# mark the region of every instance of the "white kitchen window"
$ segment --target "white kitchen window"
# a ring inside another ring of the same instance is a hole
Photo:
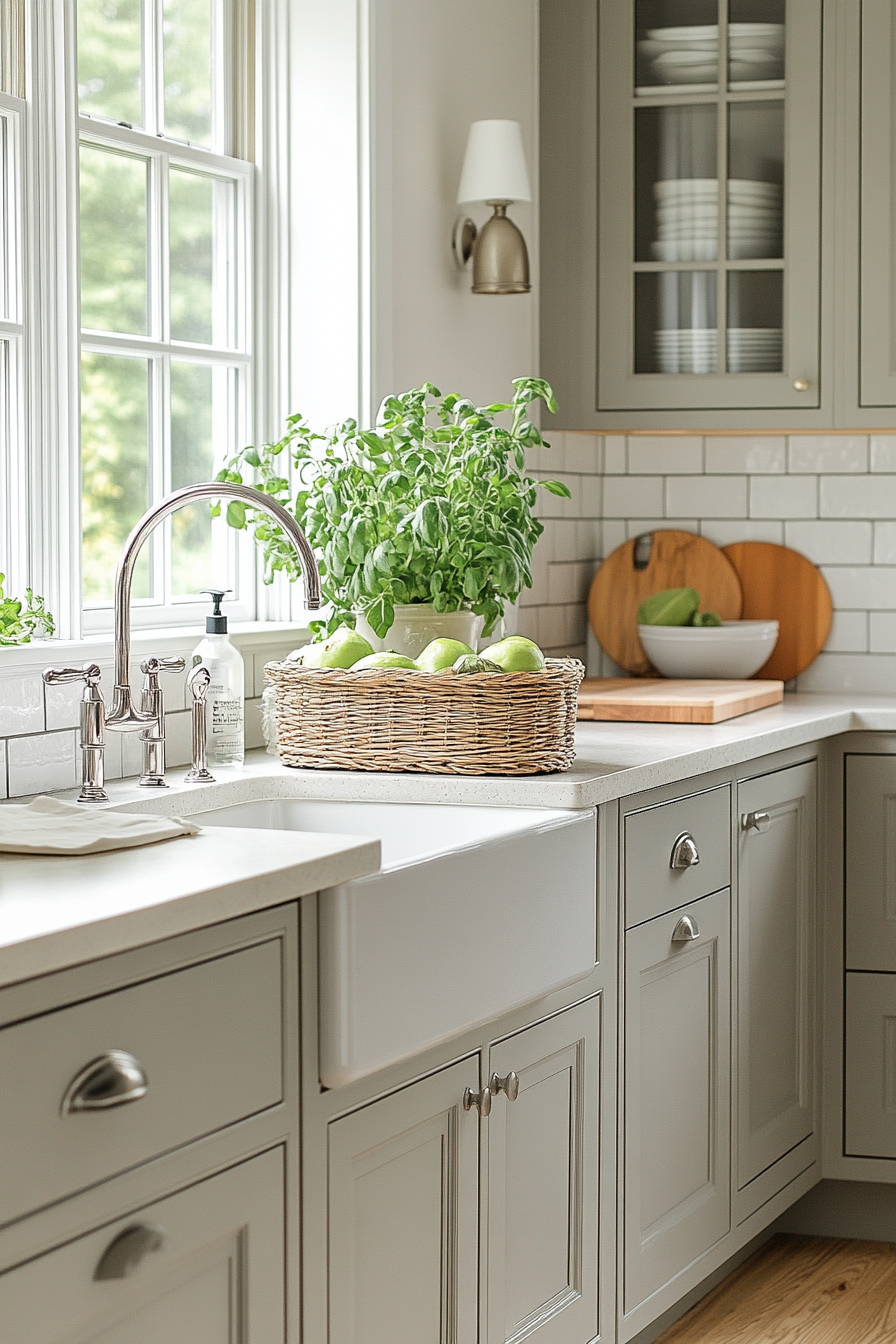
[[[81,561],[85,632],[97,627],[111,604],[115,563],[123,541],[145,508],[172,490],[213,476],[226,458],[253,436],[252,166],[232,154],[238,115],[229,78],[233,5],[213,0],[78,0],[77,77],[79,107],[79,254],[81,329]],[[138,563],[134,584],[135,620],[159,624],[194,618],[197,593],[210,585],[232,590],[229,611],[236,620],[254,617],[255,569],[251,547],[201,504],[180,511],[155,533]]]
[[[17,593],[28,584],[47,599],[61,637],[83,642],[111,632],[111,577],[122,539],[139,513],[169,490],[210,475],[221,460],[246,443],[279,438],[286,416],[299,408],[321,426],[360,412],[367,346],[361,332],[363,256],[360,222],[368,170],[359,82],[366,46],[354,0],[131,0],[0,0],[0,570]],[[206,605],[195,590],[211,585],[234,589],[229,614],[238,620],[305,622],[301,584],[261,585],[254,545],[197,509],[177,515],[146,547],[135,579],[134,624],[155,629],[196,622]],[[309,207],[311,182],[315,205],[326,200],[333,228]]]

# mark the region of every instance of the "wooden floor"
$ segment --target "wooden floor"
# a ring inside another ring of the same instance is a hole
[[[661,1336],[657,1344],[896,1344],[896,1244],[890,1243],[777,1235]]]

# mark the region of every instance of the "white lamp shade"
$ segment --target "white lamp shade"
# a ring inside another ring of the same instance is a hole
[[[519,122],[507,120],[485,120],[471,123],[457,198],[458,204],[489,201],[531,201],[531,192]]]

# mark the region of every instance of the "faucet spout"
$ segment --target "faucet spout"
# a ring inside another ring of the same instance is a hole
[[[316,559],[306,536],[294,518],[277,502],[254,488],[227,482],[202,482],[181,489],[167,496],[147,511],[134,527],[124,544],[117,567],[114,588],[115,682],[112,705],[105,719],[105,727],[118,731],[129,731],[146,728],[155,718],[133,706],[129,681],[130,636],[130,597],[134,567],[142,546],[159,523],[183,506],[202,500],[235,499],[268,514],[281,528],[295,549],[306,583],[306,601],[309,609],[318,609],[321,604],[320,577]]]

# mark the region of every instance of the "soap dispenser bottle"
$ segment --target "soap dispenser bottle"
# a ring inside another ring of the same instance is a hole
[[[206,636],[195,648],[191,661],[194,667],[201,663],[208,668],[210,679],[206,696],[207,754],[208,764],[213,767],[241,766],[244,758],[244,663],[241,655],[229,639],[227,617],[221,613],[221,603],[227,590],[205,590],[213,600],[213,615],[206,617]]]

